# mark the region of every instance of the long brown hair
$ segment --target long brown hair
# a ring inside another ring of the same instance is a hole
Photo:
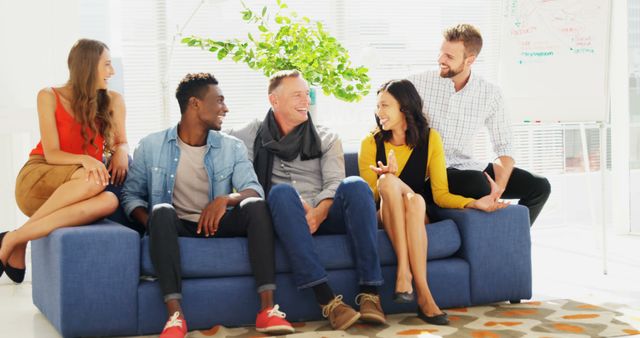
[[[401,112],[404,116],[406,120],[407,128],[405,132],[405,141],[408,146],[415,147],[420,144],[427,144],[427,136],[426,131],[429,126],[427,121],[423,113],[423,102],[421,97],[413,83],[405,79],[400,80],[391,80],[385,83],[378,89],[377,93],[386,92],[393,96],[399,103]],[[375,115],[377,127],[374,133],[374,137],[383,139],[381,141],[388,142],[392,137],[392,131],[388,131],[383,130],[379,117]]]
[[[80,39],[73,46],[68,57],[69,79],[67,83],[71,88],[72,92],[71,105],[75,119],[82,125],[81,132],[84,142],[83,148],[86,152],[89,145],[98,148],[94,141],[97,134],[102,135],[105,141],[105,152],[113,151],[114,131],[113,112],[109,95],[106,89],[98,89],[96,85],[97,75],[97,69],[101,55],[108,47],[103,42],[89,39]],[[89,137],[88,128],[93,136]]]

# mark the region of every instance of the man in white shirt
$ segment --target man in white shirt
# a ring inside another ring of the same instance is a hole
[[[429,126],[439,131],[442,136],[448,170],[449,189],[452,193],[475,198],[487,195],[491,190],[483,171],[489,174],[501,188],[502,193],[500,198],[519,199],[519,204],[526,206],[529,210],[530,222],[533,223],[542,209],[550,194],[550,185],[547,179],[514,166],[511,126],[505,111],[501,90],[495,85],[488,82],[470,70],[482,47],[482,38],[478,30],[470,24],[461,24],[446,29],[438,61],[440,67],[439,71],[429,71],[411,76],[407,79],[413,82],[424,100],[424,110]],[[483,126],[487,127],[497,159],[487,165],[472,158],[472,151],[476,136]]]

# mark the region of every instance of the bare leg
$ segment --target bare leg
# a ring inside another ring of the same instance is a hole
[[[402,192],[401,187],[402,181],[394,175],[382,175],[378,180],[378,188],[381,200],[380,209],[382,219],[385,230],[391,241],[397,258],[396,292],[412,292],[411,278],[412,279],[409,262],[409,258],[407,244],[407,237],[405,225],[405,208],[403,199],[401,197]]]
[[[47,216],[60,209],[95,196],[104,190],[104,186],[98,185],[91,181],[85,182],[85,172],[84,168],[80,168],[72,175],[71,180],[60,186],[50,197],[27,221],[23,226]],[[25,268],[25,255],[27,242],[17,244],[11,252],[11,255],[8,261],[14,268]],[[6,257],[0,253],[0,258]],[[6,261],[4,258],[2,261]]]
[[[429,316],[434,316],[442,313],[434,300],[427,283],[427,271],[426,267],[427,261],[427,247],[428,243],[425,225],[425,221],[426,207],[424,199],[418,194],[412,192],[402,196],[405,203],[405,216],[407,227],[407,243],[410,263],[416,289],[418,304],[424,313]]]
[[[32,240],[44,237],[54,230],[60,228],[85,224],[109,215],[115,211],[118,205],[118,199],[112,192],[102,192],[95,196],[59,209],[37,220],[27,222],[21,227],[7,234],[0,249],[0,259],[5,262],[8,257],[18,245],[23,245]]]

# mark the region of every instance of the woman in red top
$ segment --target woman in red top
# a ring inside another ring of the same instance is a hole
[[[125,131],[125,106],[121,95],[107,89],[107,81],[114,73],[108,47],[100,41],[82,39],[75,43],[68,56],[69,79],[64,86],[56,88],[45,88],[38,93],[37,102],[41,141],[32,151],[28,161],[21,170],[16,181],[16,201],[20,209],[31,218],[18,229],[0,234],[0,277],[4,271],[16,284],[23,281],[25,270],[25,252],[28,241],[44,237],[57,228],[86,224],[111,214],[118,208],[118,199],[113,193],[105,191],[107,184],[121,185],[126,177],[128,165],[128,148]],[[108,168],[103,163],[103,154],[110,158]]]

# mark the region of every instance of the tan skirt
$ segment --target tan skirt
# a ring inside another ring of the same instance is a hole
[[[57,188],[70,180],[73,175],[82,165],[78,164],[70,165],[56,165],[48,164],[43,156],[39,155],[31,155],[28,160],[20,171],[16,180],[15,196],[17,204],[20,209],[25,215],[30,217],[41,207]]]

